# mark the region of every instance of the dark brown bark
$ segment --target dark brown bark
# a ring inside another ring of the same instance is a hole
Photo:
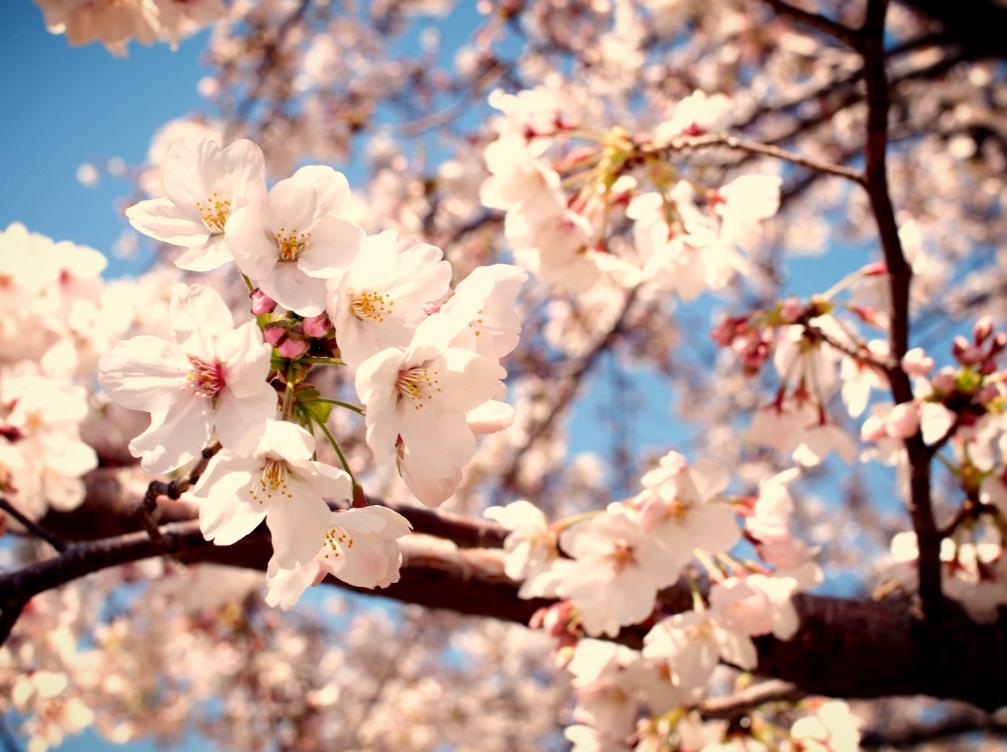
[[[1007,704],[1007,684],[1001,680],[1007,669],[1007,627],[1002,623],[980,626],[950,602],[929,620],[922,620],[908,597],[879,601],[802,594],[793,599],[800,618],[800,629],[790,641],[758,638],[759,674],[790,682],[802,693],[854,698],[923,694],[939,698],[963,700],[988,710]],[[429,510],[398,507],[419,531],[457,538],[455,543],[422,536],[405,542],[401,581],[380,591],[357,590],[330,578],[328,583],[368,595],[526,624],[536,610],[551,603],[543,599],[527,601],[517,598],[518,587],[504,575],[501,545],[507,531],[492,523],[450,516]],[[271,551],[265,527],[232,547],[218,547],[203,540],[191,508],[178,503],[167,510],[178,519],[188,513],[189,520],[162,525],[157,539],[137,528],[135,515],[121,514],[119,536],[71,545],[66,551],[20,571],[0,577],[0,606],[14,617],[29,597],[108,567],[164,554],[186,563],[210,562],[263,570]],[[661,593],[662,613],[672,614],[692,607],[690,590],[684,583]],[[647,628],[639,626],[624,630],[618,641],[638,648]],[[59,515],[50,513],[46,522],[59,529]],[[106,475],[101,486],[107,493],[112,479]]]

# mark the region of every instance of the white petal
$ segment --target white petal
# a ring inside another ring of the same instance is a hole
[[[167,197],[142,201],[126,209],[126,216],[132,226],[141,233],[160,241],[177,246],[189,247],[204,246],[211,234],[199,217],[198,212],[183,212]]]
[[[265,429],[266,422],[276,417],[277,409],[276,393],[269,385],[262,382],[263,389],[258,393],[242,398],[235,397],[233,393],[225,389],[216,400],[214,421],[218,436],[223,446],[234,451],[244,451],[254,448]]]
[[[170,472],[193,460],[209,442],[211,434],[211,404],[208,399],[194,395],[186,395],[165,411],[152,414],[150,427],[130,442],[129,449],[134,456],[141,457],[141,465],[147,471],[157,473]]]
[[[305,564],[311,561],[324,543],[324,537],[329,525],[330,510],[324,501],[297,478],[288,476],[288,485],[293,498],[276,501],[267,505],[267,524],[271,532],[274,555],[280,567],[291,567],[296,564]]]
[[[253,502],[249,493],[250,484],[256,481],[255,474],[259,467],[257,461],[235,456],[224,450],[212,459],[192,492],[192,496],[199,501],[200,528],[205,538],[219,545],[231,545],[251,533],[266,516],[265,505]]]
[[[309,461],[315,449],[315,441],[311,434],[301,427],[289,421],[269,420],[266,425],[265,432],[260,436],[253,453],[259,457],[281,458],[292,462]]]
[[[178,398],[179,393],[185,386],[185,378],[192,366],[177,346],[159,338],[147,335],[142,335],[122,342],[101,356],[99,363],[99,381],[103,389],[112,400],[129,409],[148,411],[163,410]]]
[[[291,465],[295,468],[302,471],[303,482],[312,489],[314,493],[323,498],[337,500],[348,500],[352,498],[352,483],[347,473],[341,469],[325,463],[310,461],[291,461]]]
[[[466,415],[466,419],[469,429],[478,434],[484,434],[495,433],[508,427],[513,423],[515,412],[511,405],[497,400],[488,400],[488,401],[468,411]]]
[[[176,334],[177,339],[181,342],[197,334],[207,339],[210,335],[231,331],[234,327],[232,315],[227,305],[218,293],[206,285],[195,284],[179,288],[179,292],[174,295],[169,306],[169,315],[172,327]]]
[[[269,370],[271,349],[263,340],[261,331],[255,321],[249,321],[235,329],[224,333],[217,337],[215,344],[216,356],[224,367],[226,388],[237,397],[242,398],[260,394],[266,384],[265,380]]]
[[[332,278],[338,276],[350,266],[357,254],[365,234],[362,228],[357,225],[342,219],[328,217],[320,220],[313,225],[311,240],[298,257],[297,266],[307,275],[319,278]]]
[[[299,171],[293,176],[277,182],[269,192],[269,202],[271,213],[270,230],[275,233],[305,232],[311,229],[317,216],[317,194],[310,182],[298,178]]]
[[[317,165],[309,165],[300,168],[293,174],[292,179],[303,185],[309,185],[314,189],[316,196],[316,209],[318,216],[335,215],[341,213],[349,199],[350,193],[349,183],[343,174],[327,166]]]
[[[256,280],[263,291],[283,307],[305,317],[319,315],[324,309],[326,298],[326,288],[323,280],[310,277],[303,273],[294,262],[278,262],[269,275]]]
[[[176,258],[175,263],[176,267],[188,271],[204,272],[215,269],[233,260],[233,256],[225,239],[222,235],[211,235],[204,244],[193,246]]]
[[[292,608],[297,602],[305,590],[312,584],[319,574],[319,564],[314,560],[306,564],[300,565],[295,565],[291,568],[280,568],[274,556],[270,561],[267,568],[267,593],[265,599],[268,605],[286,610]]]

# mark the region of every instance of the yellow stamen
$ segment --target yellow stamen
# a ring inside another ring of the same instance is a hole
[[[352,296],[350,304],[350,313],[359,320],[369,319],[373,321],[382,322],[386,316],[391,316],[394,302],[389,296],[371,291],[363,291]]]
[[[231,201],[221,198],[218,192],[214,191],[205,203],[197,201],[195,205],[201,216],[203,223],[212,234],[222,234],[231,210]]]
[[[295,261],[304,250],[310,240],[311,232],[299,232],[294,228],[288,230],[282,226],[274,236],[278,249],[280,261]]]

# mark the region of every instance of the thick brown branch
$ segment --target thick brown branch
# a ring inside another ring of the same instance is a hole
[[[1002,718],[991,716],[983,712],[964,708],[958,711],[949,712],[945,717],[925,722],[918,719],[904,719],[895,718],[893,723],[867,730],[862,734],[861,747],[865,749],[883,748],[888,749],[901,749],[921,744],[939,741],[966,734],[981,732],[1003,736],[1007,735],[1007,722]]]
[[[800,629],[790,641],[757,638],[759,656],[758,673],[790,682],[806,693],[858,698],[919,694],[966,701],[991,710],[1007,703],[1007,685],[1000,680],[1007,667],[1007,628],[1001,624],[979,625],[949,604],[938,621],[922,624],[912,613],[911,604],[904,600],[855,600],[802,594],[793,599],[800,619]],[[519,600],[516,585],[503,573],[503,554],[500,550],[456,548],[448,542],[419,537],[405,542],[401,581],[381,591],[352,590],[424,606],[524,623],[549,600]],[[0,603],[16,602],[101,569],[167,553],[186,563],[210,562],[263,570],[271,552],[265,527],[233,546],[217,547],[203,540],[195,521],[163,525],[158,541],[141,532],[74,546],[65,553],[0,578]],[[691,591],[684,584],[661,593],[662,612],[675,613],[691,608]],[[638,648],[647,629],[635,626],[620,634],[619,641]],[[328,583],[348,587],[331,578]]]

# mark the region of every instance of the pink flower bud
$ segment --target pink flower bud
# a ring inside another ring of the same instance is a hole
[[[958,335],[953,339],[952,346],[952,353],[957,360],[964,365],[975,365],[982,361],[984,354],[981,349],[971,344],[965,337]]]
[[[904,355],[902,361],[902,366],[908,375],[925,376],[934,368],[934,362],[933,358],[929,357],[922,348],[913,348]]]
[[[316,316],[305,318],[302,323],[302,331],[306,336],[314,338],[322,338],[326,336],[332,328],[331,322],[326,314],[323,313]]]
[[[251,303],[251,310],[254,315],[258,316],[270,313],[275,309],[276,303],[274,300],[260,290],[256,289],[250,293]]]
[[[278,350],[279,354],[284,358],[295,359],[300,357],[308,350],[308,341],[292,337],[288,337],[279,345]]]
[[[287,329],[286,325],[281,323],[274,326],[268,326],[263,330],[262,335],[265,340],[275,347],[278,346],[285,336],[287,336]]]
[[[542,626],[544,631],[551,636],[557,637],[566,632],[568,623],[570,616],[570,605],[566,602],[562,602],[548,609],[544,615]]]
[[[287,334],[287,328],[285,324],[281,323],[274,325],[267,325],[263,332],[264,340],[272,346],[277,347]]]
[[[886,431],[892,437],[904,439],[914,435],[918,431],[920,418],[918,405],[913,402],[897,404],[888,415],[886,421]]]
[[[974,339],[976,346],[981,344],[993,333],[993,321],[991,316],[985,315],[978,320],[974,327]]]
[[[957,380],[955,372],[949,368],[945,368],[936,374],[931,381],[933,388],[939,392],[946,393],[954,391]]]

